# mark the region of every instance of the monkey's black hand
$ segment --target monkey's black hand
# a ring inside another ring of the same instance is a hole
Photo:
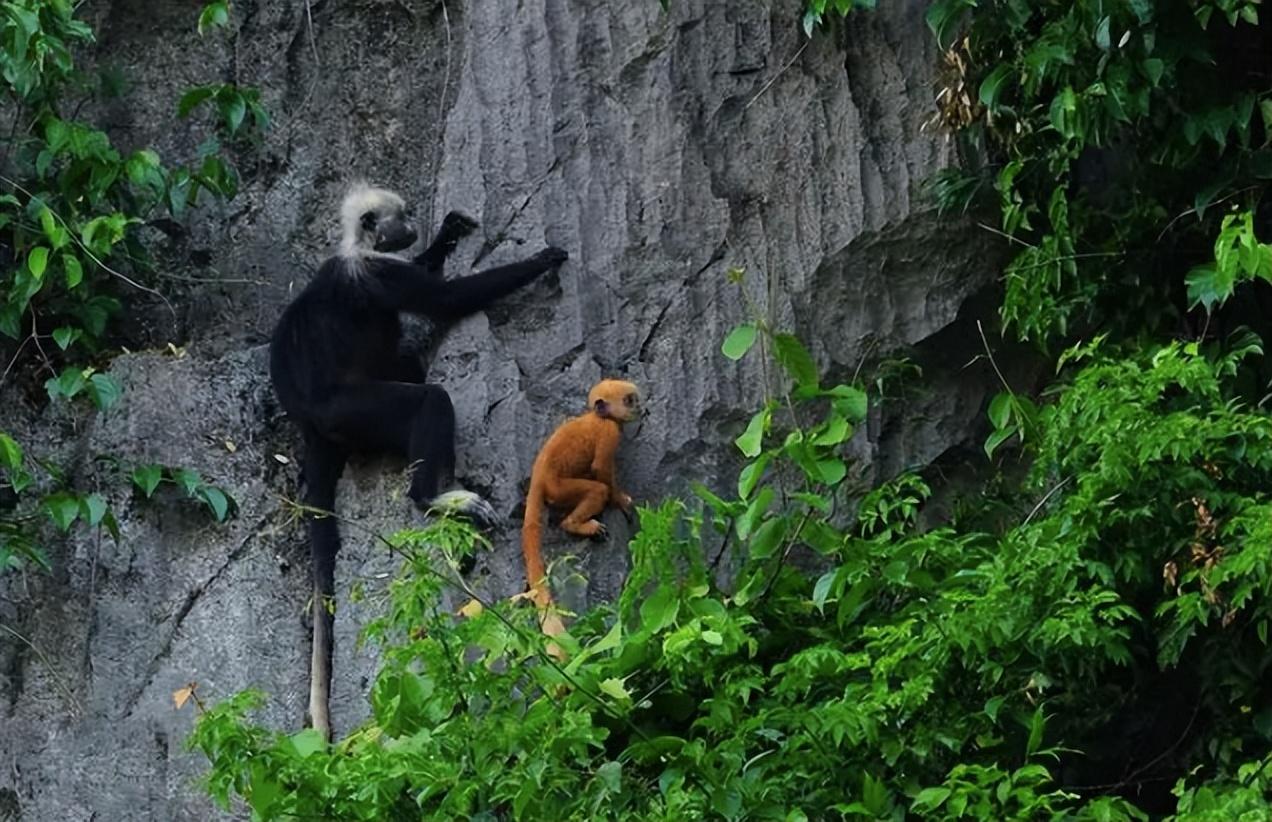
[[[565,262],[569,257],[568,252],[563,249],[553,246],[549,246],[536,254],[535,259],[549,267],[557,266]]]
[[[450,239],[457,240],[470,234],[478,228],[479,224],[475,219],[459,211],[451,211],[445,217],[442,224],[441,230]]]

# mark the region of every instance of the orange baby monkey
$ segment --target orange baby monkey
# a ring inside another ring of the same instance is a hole
[[[589,411],[562,423],[544,444],[534,463],[526,504],[522,541],[528,582],[535,602],[542,610],[552,603],[541,553],[541,517],[544,504],[569,511],[559,526],[568,533],[588,537],[605,536],[606,528],[596,517],[609,502],[627,513],[633,500],[616,485],[615,454],[621,440],[621,425],[641,416],[640,391],[632,382],[607,379],[596,384],[588,394]],[[545,633],[556,634],[563,630],[560,620],[550,613],[540,618]]]

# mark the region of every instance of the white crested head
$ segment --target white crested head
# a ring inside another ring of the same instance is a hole
[[[399,214],[405,209],[405,201],[397,194],[388,190],[374,187],[360,181],[353,184],[343,198],[341,209],[341,255],[348,258],[359,258],[375,255],[376,233],[374,228],[368,228],[364,220],[365,215],[372,212],[377,218],[392,214]]]

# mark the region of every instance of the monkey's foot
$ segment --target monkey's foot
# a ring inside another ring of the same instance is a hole
[[[590,519],[582,523],[577,524],[566,521],[562,521],[561,528],[571,534],[594,539],[602,539],[608,536],[608,531],[605,525],[597,519]]]
[[[538,614],[540,627],[543,634],[550,637],[557,636],[565,632],[566,628],[557,611],[549,599],[549,606],[541,607]],[[549,642],[544,650],[559,663],[567,661],[568,655],[561,646],[554,642]]]
[[[499,518],[493,507],[484,498],[473,492],[460,489],[443,493],[426,502],[422,508],[440,513],[467,518],[477,527],[485,529],[493,528]]]

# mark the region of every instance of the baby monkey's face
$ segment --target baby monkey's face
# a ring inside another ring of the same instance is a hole
[[[640,392],[636,385],[630,382],[617,380],[604,380],[594,386],[589,395],[589,405],[598,415],[614,419],[622,424],[638,418],[642,415],[641,399]]]

